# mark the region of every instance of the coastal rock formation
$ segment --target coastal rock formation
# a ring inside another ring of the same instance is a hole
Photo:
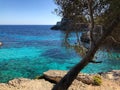
[[[60,30],[61,28],[61,26],[57,25],[55,25],[51,27],[51,30]]]
[[[24,78],[18,78],[20,79],[15,79],[8,82],[8,84],[2,84],[4,83],[0,84],[0,90],[51,90],[51,89],[53,86],[53,84],[49,82],[44,80],[45,79],[37,80],[38,79],[33,80]]]
[[[98,74],[86,74],[80,73],[69,88],[68,90],[120,90],[120,70],[112,70],[114,71]],[[10,81],[6,84],[4,83],[0,83],[0,90],[51,90],[52,88],[55,84],[55,83],[51,83],[50,80],[55,81],[56,81],[56,84],[67,72],[67,71],[52,70],[48,70],[50,71],[44,72],[43,78],[44,77],[43,79],[29,79],[23,78],[15,79]],[[93,82],[93,77],[97,75],[98,77],[98,75],[102,78],[102,82],[101,86],[96,86],[92,84]]]
[[[114,70],[109,72],[103,73],[101,74],[104,78],[112,80],[115,80],[120,82],[120,70]]]
[[[55,70],[50,70],[48,71],[43,73],[44,78],[50,81],[52,81],[56,83],[60,81],[63,76],[67,73],[67,71]]]
[[[63,76],[68,72],[66,71],[55,70],[53,71],[54,70],[50,70],[46,72],[44,72],[44,78],[48,80],[56,83],[60,81]],[[93,84],[93,78],[92,80],[93,76],[96,76],[94,75],[87,74],[79,73],[78,77],[75,79],[82,82],[86,84]],[[96,73],[96,75],[97,75],[97,74]]]

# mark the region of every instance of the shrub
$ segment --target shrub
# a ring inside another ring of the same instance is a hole
[[[92,84],[99,86],[102,84],[102,78],[99,76],[95,76],[93,77],[94,83]]]

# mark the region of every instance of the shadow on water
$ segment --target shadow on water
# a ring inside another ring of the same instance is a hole
[[[120,45],[115,46],[117,45],[116,44],[106,43],[104,42],[99,49],[95,55],[93,59],[93,61],[95,61],[95,63],[93,62],[90,62],[88,66],[85,67],[82,71],[82,72],[89,73],[93,73],[104,72],[112,70],[116,69],[114,70],[120,69]],[[76,53],[77,55],[78,53],[79,57],[84,57],[87,53],[89,49],[89,45],[88,41],[86,44],[86,42],[82,42],[81,39],[82,32],[78,32],[74,31],[76,32],[65,31],[64,34],[64,38],[63,42],[64,46],[68,49],[72,48]],[[73,36],[77,38],[73,40],[72,38]],[[96,40],[97,42],[97,37]],[[97,68],[94,68],[95,67]]]

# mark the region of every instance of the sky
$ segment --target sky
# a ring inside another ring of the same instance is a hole
[[[0,25],[52,25],[56,24],[57,21],[60,21],[61,17],[57,16],[57,15],[52,13],[57,6],[54,4],[53,0],[0,0]]]

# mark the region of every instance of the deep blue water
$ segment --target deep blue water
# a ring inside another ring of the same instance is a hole
[[[60,31],[54,31],[50,30],[51,26],[49,25],[33,25],[29,26],[25,25],[26,26],[16,25],[11,25],[13,26],[7,25],[1,25],[0,28],[0,41],[3,42],[3,46],[0,47],[0,82],[6,82],[14,78],[24,77],[27,78],[33,78],[41,74],[45,71],[52,69],[55,70],[68,70],[81,60],[81,57],[72,49],[67,49],[63,46],[62,42],[64,34]],[[96,55],[98,61],[101,61],[102,59],[103,63],[97,64],[90,64],[81,72],[90,73],[94,73],[108,71],[114,69],[120,69],[120,54],[118,53],[108,53],[104,51],[98,51]]]

